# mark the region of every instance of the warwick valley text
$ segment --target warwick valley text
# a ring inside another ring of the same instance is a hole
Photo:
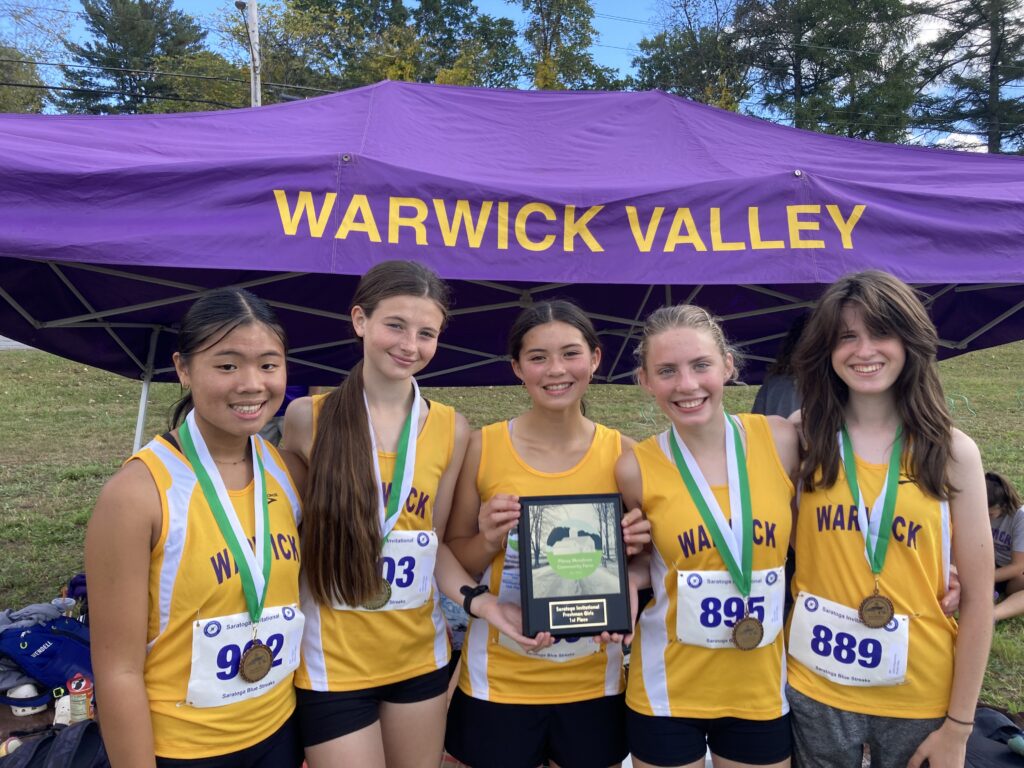
[[[853,250],[853,232],[867,207],[859,203],[846,212],[836,204],[796,204],[764,209],[765,222],[786,233],[785,239],[766,239],[762,234],[762,209],[753,205],[746,208],[746,222],[730,220],[724,234],[721,208],[705,209],[682,207],[671,209],[659,206],[643,210],[629,204],[618,210],[601,205],[579,208],[573,205],[555,207],[543,202],[528,202],[515,208],[507,201],[481,201],[430,199],[389,196],[386,221],[379,223],[366,195],[355,194],[339,205],[337,192],[322,193],[315,200],[312,191],[299,191],[296,196],[279,189],[274,192],[283,232],[286,236],[328,237],[344,240],[352,236],[365,237],[369,242],[394,244],[411,241],[417,245],[480,248],[486,239],[488,247],[507,250],[511,242],[526,251],[546,251],[560,242],[562,251],[571,252],[580,247],[596,253],[605,251],[592,229],[601,219],[620,223],[623,210],[638,252],[673,252],[682,245],[697,251],[729,251],[787,249],[823,249],[837,245],[846,250]],[[341,219],[336,228],[327,229],[336,207]]]

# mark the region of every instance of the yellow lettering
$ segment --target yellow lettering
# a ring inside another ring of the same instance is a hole
[[[631,231],[639,250],[644,253],[651,252],[655,235],[664,211],[663,207],[659,206],[654,209],[645,231],[641,233],[641,226],[639,220],[637,208],[633,206],[625,206]]]
[[[456,246],[460,230],[465,227],[469,247],[479,249],[493,204],[492,201],[483,201],[476,222],[472,220],[469,200],[456,200],[453,219],[450,223],[444,201],[440,199],[433,199],[433,203],[443,240],[446,246],[452,247]]]
[[[820,221],[803,221],[799,219],[800,214],[820,214],[820,205],[793,205],[787,206],[787,214],[789,233],[790,247],[794,249],[820,249],[826,247],[823,240],[809,240],[801,239],[800,231],[816,231],[820,229]]]
[[[508,249],[509,202],[502,201],[498,203],[498,211],[497,222],[498,226],[497,239],[497,247],[500,251]]]
[[[371,242],[380,243],[381,237],[366,195],[353,195],[334,239],[345,239],[352,232],[365,232]],[[360,220],[355,219],[357,215],[361,216]]]
[[[310,191],[299,191],[295,211],[291,211],[285,190],[274,189],[274,193],[285,235],[296,235],[300,218],[305,214],[312,238],[321,238],[334,206],[337,194],[332,192],[325,194],[324,201],[319,213],[315,212],[312,195]]]
[[[721,209],[713,206],[710,210],[710,226],[712,246],[712,251],[737,251],[746,249],[746,243],[743,241],[726,241],[722,240],[721,226]]]
[[[550,248],[557,238],[554,234],[547,235],[537,241],[532,241],[527,237],[526,228],[526,221],[531,214],[540,213],[547,221],[553,221],[557,218],[554,211],[548,204],[534,202],[525,204],[518,212],[515,221],[515,233],[518,244],[523,248],[530,251],[542,251]]]
[[[570,252],[574,250],[574,243],[577,236],[581,236],[591,252],[604,252],[603,248],[589,230],[586,225],[603,209],[604,205],[592,206],[578,219],[575,218],[576,206],[567,204],[565,212],[563,247],[565,251]]]
[[[415,241],[417,245],[427,245],[426,230],[424,224],[428,211],[426,203],[419,198],[391,197],[389,203],[388,242],[394,244],[399,242],[399,228],[404,227],[411,227],[415,233]],[[412,216],[405,216],[401,213],[403,208],[412,208],[414,212]]]
[[[838,205],[827,205],[826,208],[831,216],[839,231],[842,239],[842,245],[844,249],[852,249],[852,231],[860,219],[867,206],[858,203],[854,208],[850,215],[849,219],[844,220]]]
[[[664,252],[674,252],[676,245],[686,243],[691,243],[697,251],[706,251],[707,249],[698,232],[689,208],[678,208],[673,220],[664,248]],[[686,234],[682,235],[682,229],[685,224]]]
[[[756,250],[761,249],[781,249],[785,247],[784,241],[780,240],[762,240],[759,225],[759,211],[758,207],[748,207],[748,227],[750,235],[751,248]]]

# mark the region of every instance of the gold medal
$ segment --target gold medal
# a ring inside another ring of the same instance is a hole
[[[865,598],[861,603],[858,611],[859,617],[866,626],[873,629],[885,627],[893,618],[895,613],[892,601],[877,592]]]
[[[386,579],[381,578],[377,593],[373,595],[363,602],[362,607],[369,610],[377,610],[382,608],[387,605],[390,600],[392,593],[392,588],[390,583]]]
[[[764,636],[764,630],[762,622],[755,617],[748,615],[734,625],[732,632],[732,642],[738,649],[746,651],[757,648]]]
[[[258,640],[254,640],[251,646],[243,653],[239,667],[239,674],[246,682],[256,682],[264,678],[269,672],[273,663],[273,655],[269,647]]]

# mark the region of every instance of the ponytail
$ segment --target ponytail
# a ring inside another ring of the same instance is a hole
[[[381,544],[375,471],[371,462],[376,460],[372,450],[364,398],[361,360],[352,370],[344,383],[325,398],[319,416],[310,458],[301,542],[307,586],[318,603],[328,605],[339,599],[352,607],[364,603],[378,592],[380,577],[378,566]]]

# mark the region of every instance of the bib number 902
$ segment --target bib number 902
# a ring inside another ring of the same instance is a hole
[[[217,678],[225,681],[234,679],[238,674],[242,656],[254,643],[250,641],[242,648],[235,644],[227,644],[220,649],[217,656],[217,663],[220,670],[217,674]],[[277,667],[281,665],[282,661],[279,657],[284,645],[284,636],[280,634],[273,634],[267,637],[266,644],[271,652],[273,658],[272,667]]]

